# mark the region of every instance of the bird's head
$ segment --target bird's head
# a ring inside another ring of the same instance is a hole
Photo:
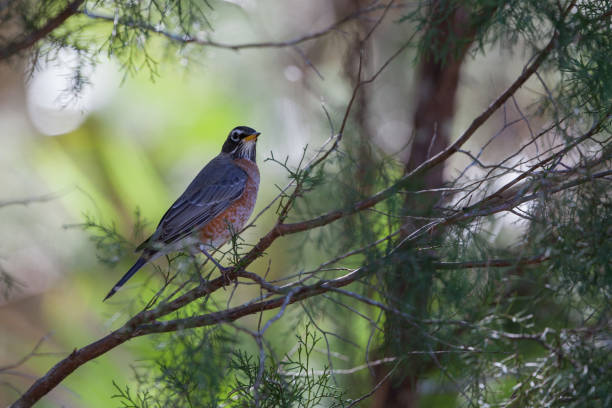
[[[257,139],[260,134],[261,133],[249,127],[243,126],[237,126],[229,134],[222,148],[222,152],[225,153],[231,154],[234,159],[244,158],[255,161]]]

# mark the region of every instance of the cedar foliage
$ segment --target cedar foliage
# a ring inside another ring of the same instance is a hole
[[[426,197],[435,197],[427,213],[412,213],[406,203],[421,201],[418,180],[401,180],[402,166],[397,157],[381,151],[350,116],[340,143],[311,168],[307,162],[317,151],[306,148],[304,160],[297,169],[274,157],[268,158],[289,174],[294,189],[284,193],[276,209],[284,222],[298,222],[338,208],[346,211],[375,192],[392,187],[392,194],[372,208],[342,217],[340,221],[303,233],[294,251],[300,285],[337,277],[339,268],[361,271],[357,279],[344,289],[329,290],[290,307],[279,318],[282,333],[297,338],[292,352],[273,341],[232,323],[151,336],[155,343],[163,344],[153,361],[135,370],[138,391],[116,383],[116,400],[125,407],[190,406],[279,406],[286,407],[351,406],[352,400],[374,386],[364,370],[347,375],[338,374],[338,353],[351,362],[363,362],[382,352],[393,382],[420,371],[420,385],[430,390],[422,400],[423,406],[440,396],[436,406],[565,407],[606,407],[612,404],[612,359],[610,323],[612,284],[612,205],[610,193],[612,86],[612,4],[607,1],[540,1],[449,0],[436,2],[438,18],[445,19],[460,8],[468,9],[478,32],[469,51],[475,57],[498,48],[535,59],[551,40],[552,46],[537,74],[554,80],[541,83],[541,98],[527,109],[529,117],[542,119],[545,124],[522,149],[496,162],[482,163],[479,153],[472,153],[470,166],[482,171],[475,177],[462,172]],[[51,58],[64,47],[77,50],[85,66],[111,56],[118,59],[128,75],[144,67],[156,76],[157,53],[171,59],[199,52],[210,26],[206,16],[215,6],[201,1],[165,1],[134,2],[88,1],[71,20],[36,44],[32,59]],[[425,49],[435,48],[435,57],[443,61],[461,47],[461,39],[449,37],[442,43],[433,43],[430,27],[435,27],[428,1],[402,8],[400,18],[383,23],[411,25],[416,33],[410,44],[416,61]],[[4,21],[19,21],[23,37],[36,30],[68,4],[62,0],[34,4],[25,0],[3,10]],[[113,229],[88,220],[103,262],[114,262],[125,255],[125,240]],[[162,273],[170,289],[209,276],[187,256],[177,256]],[[524,234],[500,249],[491,235],[500,219],[495,214],[509,211],[521,215]],[[194,316],[226,309],[224,303],[209,297],[178,311],[172,318]],[[236,264],[251,247],[236,238],[225,259]],[[74,74],[74,92],[78,94],[87,80],[79,67]],[[337,105],[330,112],[330,122],[339,126],[345,105]],[[518,180],[507,190],[499,191],[501,177]],[[398,283],[408,287],[403,298],[393,297]],[[368,161],[360,155],[359,142],[368,146]],[[487,260],[510,260],[502,266],[488,265]],[[246,345],[245,338],[262,342],[256,347]],[[317,268],[307,261],[314,258],[322,260]],[[518,154],[529,146],[527,159]],[[367,177],[355,184],[357,174]],[[351,256],[334,259],[351,250]]]

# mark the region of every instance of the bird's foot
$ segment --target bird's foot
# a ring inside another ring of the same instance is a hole
[[[231,277],[229,276],[230,272],[234,269],[231,267],[225,267],[223,266],[212,257],[205,248],[204,245],[199,245],[199,249],[217,268],[221,273],[221,275],[224,279],[225,282],[224,287],[230,285],[232,281]]]
[[[224,280],[224,287],[227,286],[228,286],[232,283],[232,279],[230,275],[230,272],[234,269],[230,267],[221,267],[223,268],[219,268],[219,269]]]
[[[203,277],[201,273],[199,273],[198,276],[199,280],[199,284],[201,287],[205,286],[208,282],[208,280]]]

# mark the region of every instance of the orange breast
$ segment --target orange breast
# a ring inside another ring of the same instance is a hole
[[[230,239],[233,233],[238,233],[246,224],[254,208],[257,196],[260,178],[258,169],[255,163],[247,159],[238,159],[233,162],[247,173],[247,179],[245,188],[241,196],[226,209],[218,215],[201,229],[200,236],[202,243],[218,248]]]

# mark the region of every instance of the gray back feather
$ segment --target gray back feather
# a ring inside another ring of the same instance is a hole
[[[247,177],[246,172],[234,164],[229,154],[222,153],[206,165],[189,185],[185,191],[168,210],[162,218],[154,234],[142,246],[154,247],[157,242],[167,244],[172,243],[190,235],[196,230],[203,227],[216,216],[228,208],[230,204],[241,196],[245,188]]]

